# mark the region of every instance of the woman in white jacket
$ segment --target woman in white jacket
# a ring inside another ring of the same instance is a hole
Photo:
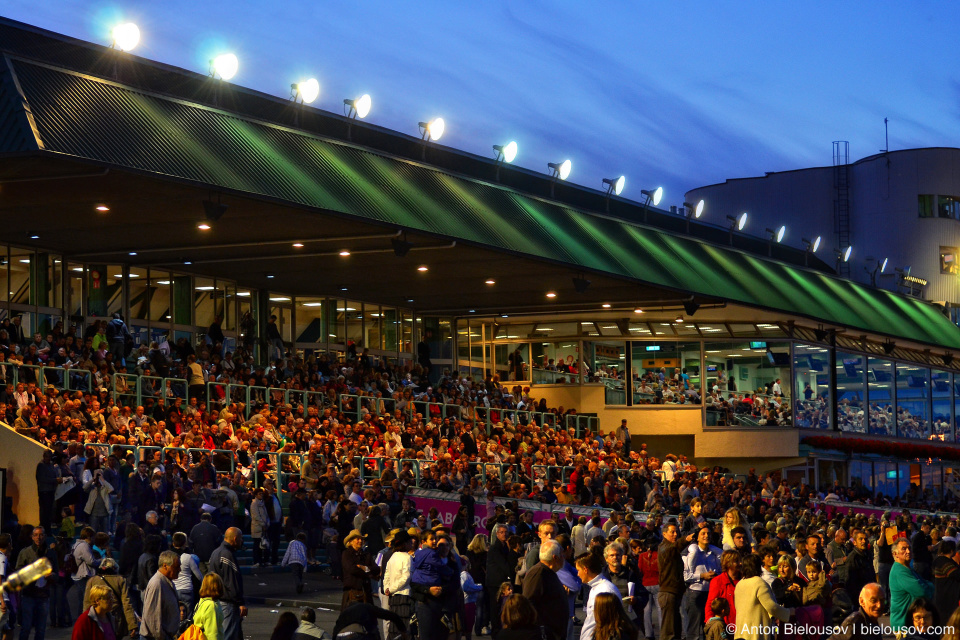
[[[414,538],[405,530],[399,530],[393,538],[391,545],[393,552],[387,564],[383,580],[383,591],[389,598],[390,610],[405,620],[409,620],[414,611],[414,602],[410,594],[412,556],[415,549]],[[401,635],[401,631],[394,624],[390,623],[386,639],[391,640]]]
[[[267,534],[267,530],[270,524],[270,518],[264,500],[264,491],[261,489],[257,489],[250,506],[251,528],[251,536],[253,544],[253,557],[254,563],[263,566],[264,562],[264,554],[261,546],[262,540]]]

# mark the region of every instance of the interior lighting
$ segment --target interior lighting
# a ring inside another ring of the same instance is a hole
[[[572,161],[568,159],[560,163],[548,163],[548,168],[552,169],[552,178],[558,178],[565,181],[568,177],[572,169]]]
[[[202,231],[207,231],[211,229],[212,228],[210,224],[206,222],[201,222],[197,224],[197,228]]]
[[[602,308],[608,309],[606,308],[611,308],[611,304],[609,303],[604,303],[603,305],[602,303]]]
[[[605,178],[602,180],[603,184],[607,185],[607,195],[614,195],[619,196],[623,190],[625,183],[625,176],[622,175],[617,178]]]
[[[302,102],[308,104],[313,102],[319,97],[320,91],[320,86],[318,80],[313,77],[299,83],[295,83],[291,85],[294,101],[298,96]]]
[[[231,53],[226,53],[217,56],[211,60],[211,76],[218,77],[223,80],[230,80],[236,75],[239,66],[239,62],[235,54]]]
[[[680,315],[678,315],[675,320],[675,323],[681,324],[684,323],[684,318]]]
[[[428,271],[428,267],[425,265],[420,265],[417,270],[420,272],[424,272]]]
[[[347,257],[351,255],[349,250],[341,250],[338,254],[342,257]]]
[[[634,313],[636,314],[640,314],[644,313],[643,309],[639,307],[637,307],[634,309]]]
[[[546,293],[546,297],[551,298],[555,298],[557,294],[556,293],[551,291],[551,292]]]
[[[881,264],[880,269],[880,273],[884,273],[887,265],[888,265],[888,258],[884,258],[884,259]]]
[[[502,161],[506,163],[512,163],[516,157],[518,150],[518,146],[515,141],[511,141],[504,145],[493,145],[493,148],[496,153],[496,158],[498,161]]]
[[[303,243],[297,242],[292,245],[295,248],[301,248],[304,246]]]
[[[485,284],[489,285],[493,285],[495,284],[495,280],[491,279],[487,279],[485,282]]]
[[[445,123],[444,119],[439,117],[427,122],[418,122],[423,140],[428,140],[428,136],[431,141],[438,141],[442,136],[445,130]]]
[[[127,254],[131,256],[136,256],[138,252],[132,251]]]
[[[95,207],[96,211],[101,212],[107,212],[109,211],[109,207],[105,206],[107,205],[100,204]]]
[[[641,194],[647,197],[647,201],[646,204],[651,204],[654,206],[658,206],[662,199],[663,193],[663,187],[658,187],[653,190],[641,190]]]
[[[369,94],[365,94],[360,97],[353,99],[344,99],[344,104],[347,108],[346,116],[349,118],[357,118],[364,119],[368,114],[372,105],[372,101]]]
[[[136,24],[129,22],[117,25],[112,29],[113,47],[122,51],[129,51],[136,47],[140,39],[140,31]]]

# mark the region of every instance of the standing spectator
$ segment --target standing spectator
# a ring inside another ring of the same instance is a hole
[[[933,563],[934,587],[934,602],[938,611],[941,612],[941,617],[945,617],[955,609],[960,601],[960,567],[953,557],[956,551],[956,543],[945,538],[938,545],[938,554]]]
[[[543,538],[539,548],[539,562],[528,570],[523,579],[523,594],[531,603],[553,640],[566,640],[568,619],[571,613],[567,608],[567,594],[556,573],[564,567],[563,549],[556,541]]]
[[[89,594],[90,606],[83,611],[77,619],[73,627],[72,640],[114,640],[121,637],[114,628],[111,613],[116,604],[116,595],[107,585],[99,584],[92,587]]]
[[[389,609],[407,621],[414,614],[414,603],[411,596],[410,582],[412,558],[414,550],[414,540],[406,530],[401,529],[394,536],[391,542],[392,552],[385,568],[383,580],[384,593],[389,598]],[[388,625],[388,638],[394,638],[401,632],[395,625]]]
[[[0,594],[0,640],[11,640],[13,633],[13,614],[10,596],[7,592],[3,591]],[[11,566],[9,557],[11,553],[12,542],[9,534],[4,533],[0,535],[0,584],[3,583],[11,572]]]
[[[223,593],[220,604],[223,611],[223,620],[224,640],[242,640],[242,618],[247,615],[243,587],[243,581],[236,558],[235,552],[242,548],[243,540],[241,531],[234,526],[225,531],[223,543],[211,555],[208,570],[219,575],[223,583]]]
[[[658,560],[659,582],[658,602],[660,610],[660,640],[678,640],[681,636],[681,622],[680,607],[685,585],[683,574],[683,563],[681,555],[685,547],[692,539],[692,533],[686,538],[680,538],[677,524],[671,522],[663,528],[663,541],[658,548]]]
[[[219,575],[215,573],[209,573],[204,577],[199,590],[200,599],[193,615],[193,624],[202,630],[206,640],[224,640],[224,615],[219,600],[223,596],[224,588],[223,583]]]
[[[621,595],[617,588],[603,576],[603,560],[600,554],[588,552],[576,558],[576,567],[578,571],[578,575],[585,586],[589,587],[589,593],[585,609],[585,618],[580,635],[580,640],[594,640],[594,633],[596,625],[595,610],[595,602],[598,595],[603,593],[612,594],[619,600]]]
[[[507,546],[508,530],[505,524],[498,524],[493,526],[495,536],[487,555],[487,580],[485,587],[488,604],[488,610],[493,634],[499,633],[500,625],[499,594],[500,585],[505,582],[514,583],[518,556]]]
[[[729,606],[723,618],[724,625],[735,624],[736,618],[735,588],[742,576],[742,561],[740,555],[731,551],[724,551],[720,561],[722,573],[710,581],[709,591],[704,612],[705,619],[709,619],[715,614],[711,606],[715,599],[720,598],[726,601]]]
[[[177,592],[178,600],[183,604],[189,616],[192,611],[196,600],[194,596],[194,579],[198,585],[202,582],[204,575],[200,570],[198,557],[187,550],[187,536],[182,532],[176,532],[172,537],[171,549],[180,557],[180,571],[174,579],[174,585]]]
[[[863,587],[859,594],[859,608],[844,619],[829,640],[881,640],[883,636],[879,631],[879,619],[883,609],[884,599],[884,590],[878,583],[869,583]],[[870,629],[877,629],[877,632],[871,632]]]
[[[51,450],[45,449],[42,454],[42,460],[36,467],[36,480],[38,489],[40,524],[46,530],[50,530],[56,515],[56,507],[55,494],[57,486],[63,482],[59,467],[53,463],[53,455]]]
[[[594,640],[637,640],[639,633],[638,629],[631,620],[620,600],[608,593],[602,593],[597,596],[594,606],[594,614],[596,621],[596,626],[594,636]]]
[[[28,640],[31,630],[35,630],[35,640],[44,640],[48,616],[49,600],[49,584],[46,578],[41,579],[24,588],[21,593],[20,608],[21,627],[20,640]],[[21,550],[18,556],[15,570],[19,570],[46,556],[56,567],[56,559],[49,557],[52,555],[47,547],[45,531],[42,527],[34,527],[31,536],[32,544]]]
[[[371,579],[378,577],[379,570],[371,556],[361,550],[365,541],[359,530],[354,530],[349,533],[344,541],[345,547],[342,556],[343,586],[342,609],[345,609],[349,602],[356,601],[367,603],[372,603],[372,594]]]
[[[786,622],[793,617],[795,611],[777,604],[773,591],[761,576],[762,562],[758,555],[752,554],[743,559],[742,578],[735,588],[736,622],[735,638],[746,640],[775,640],[777,636],[774,619]]]
[[[306,547],[307,535],[302,531],[296,534],[296,539],[289,543],[280,566],[290,566],[294,575],[295,587],[298,594],[302,593],[304,588],[304,570],[307,564],[307,551]]]
[[[97,456],[88,459],[81,477],[83,490],[87,497],[84,511],[88,516],[88,521],[95,532],[109,532],[111,495],[114,489],[105,479]]]
[[[110,352],[113,357],[113,362],[117,363],[121,366],[126,366],[125,358],[127,350],[127,344],[133,345],[133,339],[119,312],[114,312],[111,321],[107,324],[105,333],[107,338]]]
[[[85,611],[96,604],[92,591],[99,586],[105,587],[110,590],[115,597],[113,608],[108,612],[113,614],[113,629],[116,633],[116,637],[120,638],[137,632],[136,617],[129,595],[128,585],[124,577],[118,574],[119,568],[116,562],[111,558],[105,558],[98,568],[98,574],[90,579],[87,583],[83,604]]]
[[[642,577],[642,584],[649,594],[649,599],[642,612],[643,620],[641,627],[649,640],[653,640],[659,637],[660,621],[660,616],[658,599],[659,589],[659,570],[657,544],[655,540],[646,540],[641,543],[644,549],[638,556],[638,567]]]
[[[914,600],[921,597],[932,599],[934,593],[933,584],[925,580],[915,571],[910,567],[911,555],[911,544],[906,538],[898,538],[894,547],[893,554],[895,562],[890,573],[890,623],[895,632],[899,631],[910,626],[911,621],[907,617],[907,611]]]
[[[476,622],[477,603],[483,599],[483,585],[475,582],[470,572],[471,565],[469,559],[465,556],[461,556],[461,563],[463,568],[460,578],[464,601],[464,611],[463,630],[466,640],[471,640],[473,632],[473,628]]]
[[[189,541],[192,548],[199,560],[199,564],[200,572],[205,575],[207,571],[211,554],[220,546],[223,541],[223,534],[220,529],[212,523],[212,517],[209,513],[205,513],[200,516],[200,522],[191,529],[189,536]]]
[[[848,593],[852,596],[860,593],[864,586],[875,581],[877,575],[874,569],[874,554],[865,532],[861,530],[855,530],[852,536],[853,548],[847,556],[843,566],[845,570],[845,585]],[[956,600],[960,602],[960,591],[958,591]],[[960,574],[956,578],[960,581]]]
[[[71,575],[72,583],[68,590],[67,597],[71,616],[75,618],[79,616],[82,611],[83,599],[87,580],[95,574],[97,562],[93,553],[92,542],[96,531],[90,527],[85,527],[81,530],[80,538],[74,545],[71,552],[77,567],[76,572]]]
[[[264,489],[257,489],[254,494],[254,498],[250,505],[251,529],[251,535],[253,547],[253,563],[260,566],[265,566],[265,561],[263,555],[263,540],[267,535],[267,531],[270,524],[270,519],[264,498],[265,494]]]
[[[281,334],[277,325],[277,315],[271,315],[268,320],[266,328],[266,341],[272,348],[270,357],[273,360],[283,359],[285,348]]]
[[[684,562],[684,580],[687,588],[682,598],[682,609],[683,633],[686,640],[702,640],[706,608],[709,602],[708,596],[711,586],[711,582],[721,571],[721,550],[709,544],[710,536],[709,528],[704,527],[697,530],[697,541],[689,546]]]
[[[521,595],[511,595],[505,599],[501,616],[502,630],[498,636],[498,640],[541,640],[542,634],[539,616],[528,599]]]
[[[180,572],[180,559],[176,552],[168,550],[161,553],[158,562],[158,571],[150,578],[143,596],[143,608],[140,629],[140,637],[154,640],[176,640],[180,619],[180,608],[173,580]]]
[[[933,546],[933,542],[930,535],[931,528],[931,524],[929,520],[924,519],[920,526],[920,530],[915,533],[910,543],[913,569],[919,576],[925,580],[930,580],[932,576],[931,571],[933,560],[932,550]]]

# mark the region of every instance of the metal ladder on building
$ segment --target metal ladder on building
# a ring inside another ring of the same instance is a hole
[[[834,211],[835,231],[840,251],[845,251],[850,245],[850,215],[848,166],[849,162],[849,141],[833,141],[833,157],[835,192]],[[850,263],[840,260],[838,274],[844,277],[850,277]]]

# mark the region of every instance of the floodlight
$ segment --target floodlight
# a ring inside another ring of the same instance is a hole
[[[585,293],[591,284],[591,281],[580,276],[576,276],[572,279],[574,288],[577,293]]]
[[[428,136],[431,141],[436,141],[441,138],[445,130],[445,123],[443,119],[438,117],[429,122],[418,122],[423,140],[428,140]]]
[[[735,228],[739,231],[743,230],[747,222],[748,214],[745,212],[736,217],[728,215],[726,217],[731,223],[730,229],[731,231]]]
[[[136,47],[140,39],[140,31],[136,24],[130,22],[117,25],[112,29],[113,47],[122,51],[129,51]]]
[[[219,202],[213,202],[208,200],[204,200],[203,205],[206,219],[210,221],[215,222],[219,220],[228,208],[228,206]]]
[[[782,226],[775,230],[768,228],[766,230],[770,235],[771,239],[776,241],[777,243],[781,243],[785,235],[786,227],[782,225]]]
[[[621,177],[608,179],[606,178],[602,179],[603,184],[607,185],[607,195],[620,195],[625,185],[625,176],[619,176]]]
[[[852,252],[852,246],[848,246],[843,252],[842,254],[842,258],[843,262],[848,262],[851,256]]]
[[[568,159],[560,163],[548,163],[548,168],[552,169],[552,178],[558,178],[565,181],[568,177],[572,169],[572,161]]]
[[[407,241],[404,233],[404,238],[392,238],[391,242],[394,252],[397,257],[405,257],[407,254],[413,246],[413,244]]]
[[[229,80],[235,76],[238,70],[239,63],[237,57],[232,53],[225,53],[217,56],[211,60],[211,74],[215,77],[219,76],[223,80]]]
[[[700,218],[703,212],[705,206],[705,202],[702,198],[696,205],[686,202],[683,203],[683,205],[686,209],[690,210],[694,218]]]
[[[821,243],[821,236],[817,236],[812,242],[804,237],[802,240],[802,242],[806,250],[812,253],[816,253]]]
[[[663,187],[658,187],[654,190],[641,190],[641,194],[647,197],[646,204],[653,204],[653,206],[658,206],[662,198],[663,194]]]
[[[320,86],[318,81],[314,77],[298,83],[291,84],[294,100],[298,97],[305,103],[309,104],[313,102],[319,97],[320,91]]]
[[[888,258],[884,258],[884,259],[881,264],[880,269],[880,273],[884,273],[887,265],[888,265]]]
[[[348,108],[347,117],[351,117],[363,119],[367,116],[371,108],[372,104],[371,98],[369,94],[365,94],[360,97],[355,99],[345,99],[344,103]]]
[[[518,151],[518,146],[515,141],[511,141],[504,145],[493,145],[493,148],[497,155],[495,159],[508,163],[512,163],[516,156]]]

